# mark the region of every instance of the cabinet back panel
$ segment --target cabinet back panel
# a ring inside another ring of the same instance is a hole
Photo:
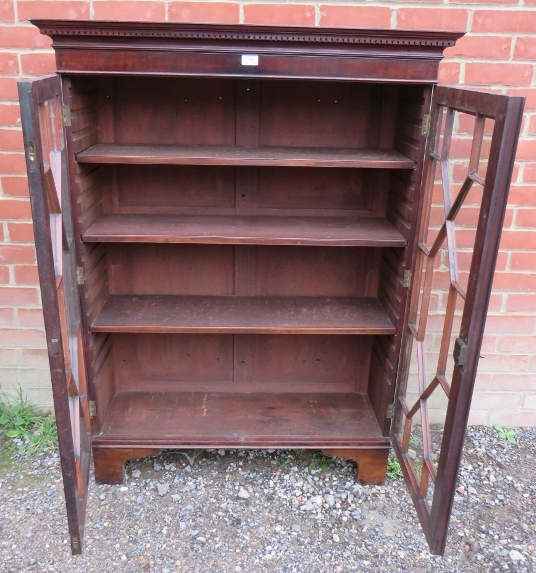
[[[201,214],[216,213],[218,209],[225,209],[230,213],[234,213],[235,199],[235,168],[215,166],[206,166],[201,169],[197,166],[129,165],[115,167],[117,173],[118,213],[129,214],[160,214],[187,213],[188,209],[197,208]]]
[[[158,294],[181,295],[231,295],[234,291],[234,246],[228,245],[142,244],[108,244],[108,259],[110,294]]]
[[[186,384],[217,383],[225,388],[233,381],[233,335],[202,335],[198,334],[178,335],[143,334],[139,335],[113,334],[114,350],[119,391],[132,390],[151,390],[179,388]],[[164,386],[158,386],[159,380]]]
[[[379,249],[327,247],[273,246],[260,246],[256,248],[255,281],[255,295],[269,296],[376,296],[379,259]]]
[[[110,294],[228,295],[245,294],[264,296],[377,296],[378,274],[381,249],[327,247],[259,246],[250,248],[251,255],[246,262],[236,258],[235,252],[245,248],[240,246],[226,245],[148,244],[111,244],[107,244],[107,253]],[[253,287],[247,291],[234,289],[246,280]]]
[[[208,78],[159,78],[128,77],[115,79],[111,84],[114,111],[115,136],[118,143],[228,145],[234,145],[236,117],[235,108],[235,80]]]
[[[194,166],[182,166],[118,165],[111,168],[116,170],[116,187],[106,192],[113,193],[116,188],[117,197],[112,203],[117,206],[112,212],[127,214],[231,214],[235,213],[236,181],[236,169],[228,167],[206,166],[201,169]],[[384,195],[386,190],[379,180],[382,173],[370,170],[348,169],[282,168],[263,167],[257,169],[256,204],[251,204],[249,214],[276,214],[293,216],[302,213],[334,216],[354,214],[365,215],[372,212],[378,200],[378,194]],[[253,184],[245,190],[250,192],[254,191]]]
[[[268,209],[309,209],[322,211],[320,215],[324,214],[326,209],[341,211],[341,215],[345,215],[347,210],[353,210],[367,212],[372,211],[373,201],[374,174],[369,170],[351,169],[332,169],[310,168],[292,169],[275,167],[259,169],[257,197],[257,205],[259,210]]]
[[[253,194],[254,199],[248,203],[248,215],[274,214],[294,216],[298,214],[341,216],[356,215],[365,216],[376,212],[380,197],[386,194],[386,186],[382,181],[383,173],[376,170],[262,167],[255,170],[257,175],[239,190],[243,198],[245,193]],[[201,169],[195,166],[184,166],[119,165],[108,167],[116,172],[107,179],[114,180],[116,184],[108,187],[105,193],[113,195],[111,212],[125,214],[235,214],[237,202],[237,172],[241,173],[245,169],[219,166],[206,166]]]
[[[371,341],[370,337],[353,336],[285,335],[235,335],[159,334],[113,334],[115,369],[117,376],[117,391],[274,391],[293,392],[358,391],[363,393],[366,389]]]
[[[266,81],[261,83],[259,130],[259,145],[264,146],[316,147],[339,148],[362,148],[367,146],[367,129],[370,115],[372,86],[365,84],[319,82],[302,82]]]
[[[306,383],[319,388],[321,392],[326,390],[326,384],[340,384],[354,390],[358,373],[363,374],[363,368],[368,365],[370,350],[366,337],[355,336],[285,335],[269,336],[253,335],[253,380],[267,390],[272,385],[280,381]]]

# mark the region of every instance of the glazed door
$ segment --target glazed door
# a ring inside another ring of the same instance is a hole
[[[80,309],[66,173],[65,141],[64,137],[60,78],[56,75],[19,84],[19,91],[37,258],[56,419],[72,554],[80,553],[86,506],[90,460],[91,438],[85,366],[80,317]]]
[[[392,441],[432,553],[440,554],[444,552],[449,521],[457,485],[457,478],[480,354],[516,148],[525,99],[443,87],[435,88],[432,102],[430,128],[426,149],[424,184],[416,260],[411,278],[411,292],[398,375],[398,383]]]

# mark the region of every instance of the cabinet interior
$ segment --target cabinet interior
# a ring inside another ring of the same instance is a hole
[[[393,397],[404,304],[404,270],[417,199],[415,179],[426,86],[325,81],[261,80],[182,77],[67,77],[71,104],[71,151],[74,155],[73,211],[79,233],[84,273],[84,303],[89,334],[89,377],[97,411],[95,443],[149,443],[164,446],[276,446],[319,447],[343,443],[350,447],[388,442],[387,406]]]

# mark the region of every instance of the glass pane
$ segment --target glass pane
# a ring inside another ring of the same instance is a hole
[[[429,215],[428,226],[424,234],[424,241],[427,247],[431,248],[438,235],[440,229],[445,219],[444,211],[443,190],[441,175],[441,163],[436,160],[433,170],[433,184]]]
[[[415,479],[419,483],[421,478],[423,461],[422,436],[422,429],[420,411],[418,407],[419,401],[419,385],[418,380],[419,372],[418,363],[417,344],[414,340],[411,350],[409,365],[409,372],[405,396],[408,409],[411,410],[417,405],[417,411],[409,418],[403,417],[401,428],[401,434],[400,438],[402,442],[406,446],[406,450]]]
[[[483,184],[486,173],[494,121],[480,116],[475,116],[456,112],[456,116],[450,158],[451,175],[452,179],[450,183],[454,201],[461,191],[467,192],[462,205],[454,220],[452,236],[449,237],[454,269],[452,280],[459,284],[463,291],[467,290],[469,274],[478,223],[483,192]]]
[[[412,462],[416,474],[420,481],[420,479],[422,472],[422,466],[424,457],[423,454],[423,441],[422,424],[420,408],[411,419],[411,428],[409,440],[408,455]]]

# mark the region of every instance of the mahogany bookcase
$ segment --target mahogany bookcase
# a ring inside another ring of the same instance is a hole
[[[522,99],[440,87],[431,96],[443,50],[462,34],[389,30],[359,30],[39,20],[32,22],[53,39],[59,75],[19,84],[26,153],[72,550],[80,553],[91,455],[97,481],[120,484],[126,460],[156,454],[165,448],[313,448],[358,462],[358,479],[366,484],[380,483],[385,477],[389,447],[395,448],[433,552],[442,552],[470,403],[523,104]],[[474,184],[484,189],[468,285],[463,287],[452,262],[447,315],[437,372],[430,381],[420,369],[418,401],[408,405],[405,390],[412,347],[421,355],[436,256],[444,246],[455,263],[455,219]],[[448,183],[448,154],[455,115],[461,111],[475,118],[474,138],[466,182],[454,196]],[[437,388],[450,398],[440,456],[432,457],[426,401]],[[436,166],[444,167],[445,208],[435,243],[426,243]],[[408,447],[415,413],[420,413],[424,449],[421,469],[416,472]],[[456,297],[465,302],[459,332],[453,332]],[[478,171],[482,142],[490,147],[489,169]],[[445,371],[450,341],[454,340],[454,371]],[[494,121],[492,137],[485,138],[485,120]]]

